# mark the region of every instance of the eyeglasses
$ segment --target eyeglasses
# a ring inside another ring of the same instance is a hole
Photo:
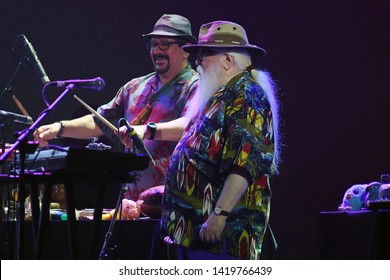
[[[178,44],[180,44],[176,41],[172,41],[162,40],[160,41],[151,41],[147,43],[147,49],[150,50],[154,50],[158,47],[161,50],[167,50],[169,49],[171,45]]]

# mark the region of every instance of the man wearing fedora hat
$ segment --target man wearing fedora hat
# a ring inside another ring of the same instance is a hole
[[[162,234],[166,236],[165,241],[177,245],[179,257],[183,259],[259,259],[261,252],[264,235],[268,225],[271,193],[269,179],[278,172],[279,155],[278,108],[272,81],[268,73],[253,69],[251,59],[255,56],[262,56],[266,53],[264,49],[255,45],[249,44],[245,29],[238,24],[227,21],[214,21],[201,26],[197,44],[182,46],[186,52],[198,55],[199,93],[189,103],[192,120],[185,130],[172,155],[166,180],[161,223]]]
[[[153,157],[155,165],[139,173],[139,179],[129,187],[127,198],[136,200],[141,192],[152,187],[164,184],[169,158],[176,144],[175,142],[152,141],[157,133],[154,122],[165,122],[182,117],[187,109],[186,104],[197,88],[198,74],[191,67],[189,60],[189,54],[183,50],[182,46],[192,44],[197,42],[196,38],[192,36],[191,25],[187,18],[174,14],[164,14],[156,23],[152,32],[143,35],[147,42],[147,46],[154,68],[154,72],[142,77],[134,78],[119,89],[115,97],[108,103],[99,107],[96,112],[116,126],[121,118],[125,118],[133,125],[145,125],[146,131],[145,146]],[[104,123],[93,115],[87,115],[77,119],[61,121],[39,127],[34,134],[35,138],[43,145],[55,137],[67,137],[83,139],[105,135],[112,139],[117,137]]]

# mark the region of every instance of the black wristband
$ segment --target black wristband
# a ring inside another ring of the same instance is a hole
[[[58,138],[62,137],[62,136],[64,132],[65,126],[63,122],[61,121],[57,122],[59,123],[61,127],[60,126],[60,131],[58,133],[56,137]]]

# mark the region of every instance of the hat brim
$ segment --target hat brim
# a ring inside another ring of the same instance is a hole
[[[262,48],[254,45],[208,45],[204,44],[200,45],[199,44],[195,45],[186,45],[182,47],[184,51],[194,54],[201,52],[199,51],[210,52],[217,52],[217,51],[222,49],[235,50],[247,50],[251,56],[262,56],[266,55],[266,51]]]
[[[170,32],[159,30],[161,31],[156,31],[146,34],[141,35],[144,37],[159,36],[173,37],[177,37],[185,39],[188,42],[195,44],[197,43],[197,39],[194,37],[190,35],[186,34],[177,34]]]

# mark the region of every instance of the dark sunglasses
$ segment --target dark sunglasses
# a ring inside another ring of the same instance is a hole
[[[216,52],[211,50],[207,50],[205,51],[199,51],[197,58],[195,62],[198,65],[202,65],[204,57],[215,55],[218,53]]]

